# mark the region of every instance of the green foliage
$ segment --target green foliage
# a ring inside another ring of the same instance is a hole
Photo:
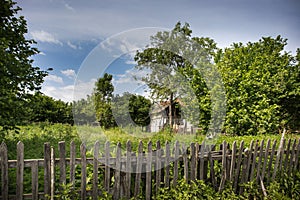
[[[288,41],[279,36],[276,38],[263,38],[257,42],[252,43],[250,42],[245,45],[240,43],[234,44],[230,48],[226,48],[224,52],[220,54],[217,63],[221,73],[226,88],[227,104],[227,113],[225,125],[225,133],[242,135],[245,134],[254,135],[260,133],[275,133],[280,127],[295,127],[296,113],[299,118],[299,102],[294,101],[299,98],[299,66],[294,65],[294,58],[288,53],[283,51]]]
[[[51,97],[38,93],[36,93],[33,97],[30,102],[31,108],[31,116],[30,121],[33,122],[41,122],[60,123],[66,123],[73,124],[72,105],[71,105],[60,100],[55,100]]]
[[[98,79],[95,85],[94,94],[94,101],[96,116],[97,121],[101,124],[100,125],[106,128],[114,127],[115,125],[111,108],[111,104],[112,94],[114,90],[114,88],[111,82],[112,80],[112,75],[105,73],[103,77]]]
[[[144,50],[136,53],[135,60],[139,64],[135,67],[140,70],[145,70],[149,73],[141,79],[148,85],[151,90],[152,97],[159,102],[167,100],[172,105],[174,100],[178,98],[181,103],[181,107],[184,118],[189,120],[193,125],[201,127],[203,131],[220,126],[222,122],[222,116],[221,112],[225,112],[221,107],[226,107],[219,103],[222,90],[221,80],[213,63],[213,57],[217,52],[216,44],[212,39],[195,37],[191,36],[192,31],[187,23],[183,25],[178,21],[173,30],[169,31],[159,32],[155,35],[151,37],[151,44]],[[169,105],[170,114],[168,117],[170,127],[172,128],[175,115],[172,106]],[[211,118],[216,122],[209,127]],[[225,104],[225,97],[221,99],[221,103]],[[219,109],[219,113],[214,112]],[[217,133],[221,130],[215,130]]]
[[[150,122],[150,118],[149,114],[151,105],[151,101],[143,96],[131,94],[127,92],[125,92],[122,96],[118,95],[114,96],[112,102],[112,109],[114,116],[115,121],[116,121],[118,126],[125,127],[130,125],[133,126],[141,126],[139,127],[147,126]]]
[[[28,119],[30,112],[28,112],[29,102],[28,100],[32,98],[31,91],[35,91],[39,90],[44,78],[48,73],[45,71],[41,71],[39,67],[32,67],[33,60],[30,58],[39,52],[38,50],[32,46],[36,41],[26,39],[25,35],[28,31],[26,21],[23,16],[21,16],[17,13],[22,9],[16,5],[16,3],[10,0],[1,0],[0,7],[0,71],[0,125],[3,130],[14,128]]]

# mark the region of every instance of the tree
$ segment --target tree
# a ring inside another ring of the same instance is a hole
[[[131,93],[126,92],[121,95],[121,96],[117,94],[117,95],[113,97],[112,104],[112,109],[115,120],[118,126],[126,127],[127,126],[145,126],[149,125],[150,121],[150,117],[149,114],[151,105],[151,101],[148,99],[140,95],[131,94]]]
[[[94,102],[96,114],[96,119],[101,123],[99,124],[105,128],[115,127],[115,122],[113,116],[111,106],[111,102],[113,94],[114,88],[111,81],[112,81],[112,75],[105,73],[103,77],[98,79],[96,83],[95,82],[94,97]]]
[[[21,8],[15,5],[17,4],[9,0],[1,0],[0,7],[0,70],[0,126],[4,130],[16,127],[16,125],[28,120],[28,104],[29,100],[32,96],[32,92],[40,89],[43,79],[47,75],[47,71],[41,71],[40,68],[32,66],[33,61],[30,57],[38,53],[38,49],[31,47],[35,42],[32,40],[27,40],[24,35],[27,33],[27,25],[23,16],[19,16],[17,15]]]
[[[33,122],[40,122],[61,123],[66,123],[73,124],[72,105],[68,103],[66,103],[60,100],[56,100],[51,97],[45,95],[40,93],[36,93],[31,100],[30,103],[32,105],[30,121]]]
[[[94,97],[90,95],[89,95],[85,98],[87,99],[81,99],[72,103],[73,107],[74,124],[75,123],[77,125],[84,125],[91,124],[96,121],[95,109],[94,102]]]
[[[288,41],[279,36],[275,38],[267,37],[263,38],[257,42],[250,42],[245,45],[238,43],[233,44],[230,48],[226,48],[224,52],[220,52],[219,59],[216,61],[220,71],[226,88],[227,102],[227,113],[225,127],[227,133],[240,135],[244,134],[275,133],[280,127],[283,128],[295,127],[295,123],[299,118],[300,81],[299,76],[300,72],[299,65],[295,64],[295,59],[290,53],[283,51]]]
[[[213,84],[207,84],[207,81],[213,80],[213,56],[217,50],[216,44],[212,39],[195,37],[191,36],[192,31],[187,23],[182,26],[179,21],[175,26],[173,30],[169,31],[159,32],[155,35],[151,37],[151,44],[144,50],[136,53],[135,60],[139,64],[135,67],[140,70],[147,70],[148,74],[141,79],[148,85],[151,90],[152,98],[162,101],[169,101],[169,125],[172,129],[174,121],[173,110],[174,99],[178,98],[186,105],[181,107],[186,110],[185,117],[195,124],[201,126],[205,130],[207,129],[210,121],[212,107],[211,96],[209,90],[216,86]]]

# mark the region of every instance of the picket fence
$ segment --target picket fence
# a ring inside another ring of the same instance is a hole
[[[104,151],[99,153],[99,142],[95,142],[93,156],[87,156],[87,147],[82,143],[80,147],[80,157],[76,159],[76,146],[74,142],[70,142],[70,154],[67,158],[65,142],[59,142],[58,147],[57,158],[55,158],[55,149],[48,143],[44,143],[44,159],[24,159],[24,145],[21,141],[17,145],[17,160],[8,160],[7,144],[2,143],[0,149],[1,183],[1,190],[0,199],[54,199],[56,195],[60,193],[63,184],[69,184],[81,200],[90,197],[95,200],[106,191],[112,194],[114,199],[124,198],[128,199],[143,193],[146,199],[150,199],[156,194],[160,187],[169,187],[176,186],[178,180],[183,178],[188,182],[195,180],[203,180],[212,184],[216,190],[222,190],[226,182],[230,181],[236,193],[243,193],[242,182],[255,181],[260,185],[263,193],[266,185],[283,173],[292,174],[299,169],[300,140],[281,140],[280,145],[275,141],[252,141],[249,148],[245,148],[243,140],[238,147],[235,141],[231,146],[224,141],[220,146],[192,143],[187,146],[176,141],[173,146],[168,143],[162,144],[158,141],[154,144],[148,143],[144,153],[142,141],[139,144],[137,152],[132,152],[132,143],[128,141],[123,153],[119,142],[112,151],[110,142],[105,142]],[[31,193],[24,194],[24,171],[27,167],[31,173]],[[10,180],[9,175],[11,168],[15,168],[16,180]],[[9,181],[16,184],[16,191],[12,193],[9,187]],[[43,181],[39,176],[43,170]],[[43,183],[43,191],[39,186]]]

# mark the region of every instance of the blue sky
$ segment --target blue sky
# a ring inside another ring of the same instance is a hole
[[[300,45],[300,16],[299,12],[300,6],[300,1],[296,0],[176,0],[169,1],[157,0],[92,0],[86,1],[72,0],[17,0],[18,5],[22,8],[21,15],[25,15],[28,25],[28,32],[27,37],[34,39],[38,42],[36,46],[42,52],[34,57],[34,64],[44,69],[51,67],[54,69],[46,79],[42,89],[44,93],[57,99],[68,101],[80,98],[91,92],[95,80],[104,72],[108,72],[114,74],[114,82],[119,92],[138,90],[137,83],[130,76],[139,72],[131,70],[133,66],[132,59],[134,52],[147,42],[148,35],[156,30],[171,30],[178,21],[190,23],[194,36],[200,36],[209,37],[215,40],[220,48],[228,47],[234,42],[241,42],[256,41],[265,36],[274,36],[281,35],[288,40],[287,50],[294,54],[296,50]],[[107,48],[113,46],[117,49]],[[72,94],[75,87],[75,95]]]

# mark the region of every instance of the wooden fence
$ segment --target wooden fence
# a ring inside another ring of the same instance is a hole
[[[102,195],[104,190],[113,195],[114,199],[124,198],[128,199],[143,193],[146,199],[151,199],[157,192],[160,187],[167,187],[176,186],[178,180],[183,178],[188,182],[199,179],[210,183],[218,190],[222,190],[226,181],[230,181],[236,193],[244,192],[241,184],[250,181],[256,181],[263,188],[282,173],[291,174],[299,169],[300,140],[288,140],[279,145],[276,141],[252,141],[249,148],[245,148],[243,140],[238,146],[236,141],[231,146],[224,141],[221,146],[209,146],[192,143],[187,147],[177,142],[172,145],[168,142],[163,145],[158,141],[155,145],[149,141],[143,153],[143,143],[140,142],[137,153],[131,152],[132,146],[128,141],[123,154],[119,143],[112,152],[109,142],[105,143],[104,152],[99,152],[99,143],[95,142],[93,155],[87,157],[87,147],[82,143],[80,147],[80,157],[76,158],[76,147],[74,143],[70,143],[70,155],[66,156],[66,142],[60,142],[58,146],[57,159],[54,150],[49,143],[44,143],[44,159],[24,159],[24,146],[22,142],[17,143],[17,160],[8,160],[8,154],[6,144],[2,142],[0,150],[1,182],[1,199],[53,199],[55,195],[59,194],[63,184],[69,184],[81,200],[90,196],[95,199]],[[24,194],[24,176],[26,168],[31,178],[31,193]],[[15,192],[9,188],[9,182],[15,183],[16,187]],[[16,173],[16,180],[9,179],[9,172]],[[102,163],[109,163],[108,166]]]

